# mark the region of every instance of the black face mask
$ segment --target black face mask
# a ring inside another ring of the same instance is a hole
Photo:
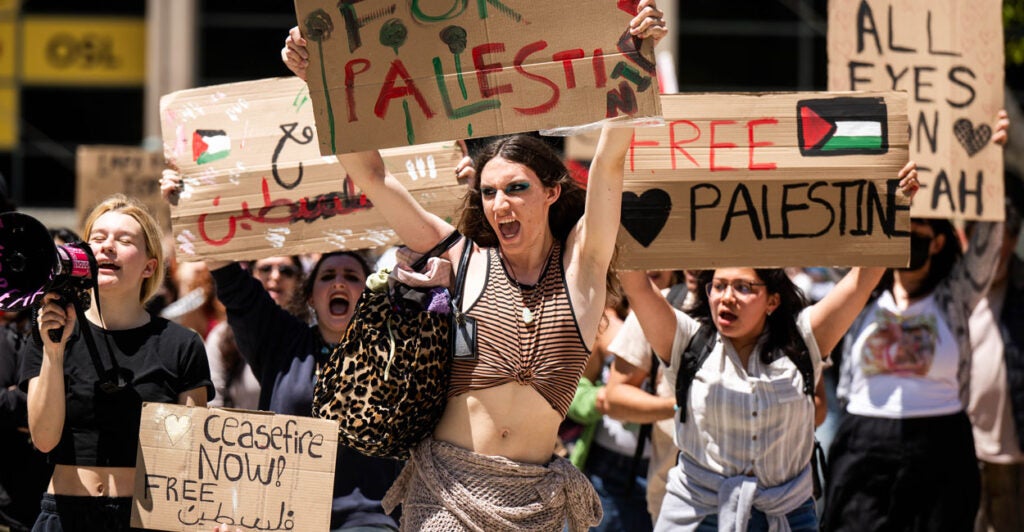
[[[924,267],[930,257],[930,249],[932,238],[912,234],[910,246],[910,261],[908,266],[902,270],[908,271],[912,271],[920,269]]]

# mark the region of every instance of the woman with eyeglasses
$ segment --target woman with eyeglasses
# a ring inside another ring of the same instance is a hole
[[[969,334],[969,317],[995,278],[1002,241],[1003,223],[976,223],[965,252],[949,220],[914,218],[911,225],[911,259],[908,267],[888,271],[874,298],[856,320],[845,339],[837,394],[846,410],[829,452],[829,475],[823,526],[832,531],[878,530],[957,531],[974,529],[980,494],[980,480],[971,424],[967,414],[972,353]],[[1009,124],[1004,111],[999,114],[991,142],[1004,145]]]
[[[210,360],[211,375],[217,392],[217,398],[209,406],[237,408],[253,410],[259,408],[260,383],[238,348],[233,331],[225,320],[213,327],[204,341]],[[249,262],[248,271],[258,280],[274,302],[300,319],[309,321],[308,304],[297,294],[304,279],[301,259],[295,255],[268,257]]]
[[[814,442],[815,405],[810,391],[820,378],[823,359],[831,352],[865,303],[884,272],[883,268],[853,268],[821,302],[811,306],[782,269],[720,268],[699,273],[697,299],[686,314],[671,307],[642,271],[619,272],[619,278],[652,349],[666,365],[665,378],[677,394],[676,438],[680,451],[677,465],[670,471],[665,495],[655,530],[769,530],[818,531],[810,463]],[[899,173],[901,191],[911,197],[918,188],[915,165],[908,163]],[[683,360],[703,351],[703,363],[686,365]],[[690,382],[687,392],[680,392],[676,381]],[[692,380],[687,381],[686,366],[693,369]],[[814,383],[804,383],[804,375],[813,375]]]

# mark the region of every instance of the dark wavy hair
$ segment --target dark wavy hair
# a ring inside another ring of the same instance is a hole
[[[780,299],[779,306],[767,318],[765,326],[767,333],[765,346],[760,355],[761,361],[766,364],[773,362],[772,354],[778,351],[790,358],[808,356],[805,343],[797,326],[797,315],[810,304],[806,297],[790,279],[783,269],[753,269],[769,294],[777,294]],[[693,306],[686,312],[701,323],[714,326],[707,292],[705,286],[713,280],[716,270],[702,270],[698,276],[698,288]]]
[[[548,143],[532,135],[520,134],[497,139],[480,150],[474,158],[474,165],[477,170],[477,178],[471,183],[463,200],[462,212],[457,229],[482,247],[498,247],[499,240],[484,213],[480,185],[480,175],[488,162],[497,157],[528,167],[534,172],[545,187],[561,186],[559,198],[551,205],[548,215],[548,225],[555,239],[564,244],[570,232],[582,216],[585,210],[586,192],[572,177],[559,155]],[[611,266],[605,280],[609,301],[617,301],[619,293],[617,278]],[[617,251],[612,260],[612,265],[616,263]]]
[[[489,161],[497,157],[531,168],[545,187],[561,186],[560,196],[551,207],[548,219],[550,228],[556,239],[563,243],[584,212],[586,193],[571,177],[560,157],[546,142],[529,135],[514,135],[497,139],[482,149],[475,157],[474,163],[478,176],[469,187],[463,201],[462,215],[458,225],[460,231],[481,246],[491,247],[498,246],[499,240],[483,211],[479,175]]]
[[[304,308],[308,303],[309,299],[312,295],[315,282],[323,263],[328,259],[333,257],[344,256],[350,257],[356,260],[362,271],[364,278],[370,275],[371,269],[365,257],[360,253],[353,251],[336,251],[322,254],[304,280],[294,296],[293,305],[302,305]],[[355,305],[354,301],[350,304]]]

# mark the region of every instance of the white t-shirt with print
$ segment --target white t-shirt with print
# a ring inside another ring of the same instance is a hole
[[[858,415],[896,419],[945,415],[959,412],[962,408],[957,377],[958,357],[958,344],[931,295],[913,303],[903,310],[898,308],[890,292],[886,291],[868,307],[869,318],[864,321],[849,356],[857,357],[850,389],[848,412]]]

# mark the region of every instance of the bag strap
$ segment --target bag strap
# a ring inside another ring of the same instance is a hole
[[[429,259],[440,255],[452,247],[462,236],[460,232],[456,229],[450,234],[436,245],[430,250],[424,254],[411,265],[411,269],[418,271],[424,267]]]
[[[682,357],[676,384],[676,402],[679,409],[680,422],[685,424],[690,386],[696,374],[713,349],[715,338],[718,332],[713,325],[703,323],[691,339]]]
[[[813,495],[815,499],[820,499],[824,494],[825,479],[827,479],[829,474],[826,459],[826,455],[819,441],[815,437],[811,460],[813,488]]]
[[[809,396],[813,399],[814,395],[815,384],[813,372],[813,366],[809,355],[805,347],[804,352],[799,356],[789,356],[790,359],[796,366],[802,377],[804,382],[803,390],[805,394]]]
[[[473,242],[469,237],[465,237],[464,248],[460,260],[452,292],[452,302],[454,314],[457,320],[462,314],[462,305],[463,287],[473,246]],[[455,235],[462,236],[455,230]],[[447,246],[450,247],[455,243],[453,242]],[[449,236],[449,239],[453,237]]]
[[[713,336],[716,332],[713,326],[708,324],[702,324],[697,332],[692,338],[683,354],[676,385],[676,397],[680,415],[680,422],[686,423],[686,408],[688,403],[689,389],[696,374],[713,349]],[[813,370],[813,366],[805,348],[804,354],[800,356],[787,356],[797,368],[802,377],[804,383],[803,392],[813,400],[815,385]]]

